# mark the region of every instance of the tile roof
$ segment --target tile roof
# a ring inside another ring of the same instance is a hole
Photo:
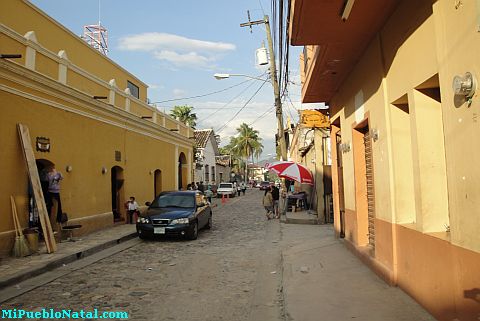
[[[213,130],[211,129],[205,129],[203,130],[196,130],[195,129],[194,134],[196,145],[197,148],[205,148],[209,139],[213,132]]]

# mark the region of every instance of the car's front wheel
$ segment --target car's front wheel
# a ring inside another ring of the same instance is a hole
[[[198,223],[196,220],[191,227],[187,234],[187,238],[190,240],[196,240],[198,237]]]
[[[148,239],[148,236],[144,234],[139,233],[138,235],[140,239],[144,240]]]
[[[213,225],[212,216],[212,212],[209,217],[208,221],[205,227],[207,229],[211,229]]]

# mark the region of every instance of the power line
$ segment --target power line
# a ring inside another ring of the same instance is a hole
[[[264,86],[266,82],[262,82],[262,83],[260,86],[249,99],[239,111],[229,120],[218,129],[217,128],[216,132],[219,133],[224,129],[225,129],[228,124],[234,119],[235,119],[238,115],[250,102]]]
[[[262,11],[263,15],[265,15],[265,13],[261,0],[258,0]]]
[[[239,97],[255,83],[253,82],[252,82],[237,95],[224,105],[216,110],[216,111],[203,118],[199,120],[198,120],[197,124],[198,124],[204,121],[218,112],[223,109]],[[240,107],[234,107],[237,108],[242,108]]]
[[[220,93],[241,85],[247,82],[252,81],[252,79],[249,79],[244,81],[226,88],[216,91],[204,94],[188,97],[177,98],[175,99],[171,99],[160,101],[150,103],[152,104],[157,104],[162,103],[175,101],[186,100],[204,97]]]
[[[271,107],[264,112],[264,113],[259,116],[249,124],[249,126],[253,125],[253,124],[261,119],[262,119],[267,115],[275,110],[275,106],[273,106]]]

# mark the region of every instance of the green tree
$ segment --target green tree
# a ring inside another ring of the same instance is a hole
[[[194,107],[186,105],[182,106],[176,106],[171,110],[170,115],[179,121],[190,127],[195,128],[197,119],[197,115],[193,111]]]
[[[230,154],[232,159],[232,171],[236,173],[243,172],[246,180],[248,177],[248,161],[250,158],[253,163],[253,157],[259,157],[263,150],[262,140],[259,136],[259,131],[252,128],[245,123],[242,123],[237,129],[237,136],[231,137],[229,143],[220,149],[221,153]]]
[[[259,136],[259,131],[254,129],[246,124],[247,123],[243,123],[236,129],[238,134],[235,138],[235,149],[239,156],[245,159],[245,174],[246,180],[248,177],[248,161],[250,157],[253,164],[253,159],[254,155],[259,156],[263,150],[262,140]]]

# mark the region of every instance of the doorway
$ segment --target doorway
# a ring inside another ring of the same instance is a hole
[[[339,208],[340,228],[340,237],[343,238],[345,237],[345,207],[344,190],[343,167],[343,159],[342,142],[341,131],[338,131],[335,136],[336,142],[337,163],[338,187]]]
[[[178,165],[178,189],[181,190],[185,188],[186,190],[187,182],[187,171],[188,171],[187,167],[187,163],[185,154],[183,152],[179,154]]]
[[[162,173],[160,169],[156,169],[154,172],[154,198],[156,198],[162,191]]]
[[[51,168],[55,167],[55,164],[49,160],[45,159],[36,159],[36,165],[40,180],[42,192],[47,211],[50,218],[51,207],[52,207],[50,199],[48,192],[49,181],[48,180],[48,174]],[[34,196],[31,184],[29,179],[28,185],[29,209],[29,216],[28,220],[29,224],[29,227],[38,227],[40,226],[38,214]]]
[[[123,168],[117,166],[111,167],[111,186],[112,206],[112,210],[114,222],[124,221],[126,216],[125,210],[123,204],[125,203],[124,186],[124,181]]]
[[[356,200],[358,244],[371,246],[373,256],[375,251],[375,208],[374,185],[373,155],[372,146],[372,141],[368,121],[366,121],[353,130],[354,157],[355,167],[355,180]]]

